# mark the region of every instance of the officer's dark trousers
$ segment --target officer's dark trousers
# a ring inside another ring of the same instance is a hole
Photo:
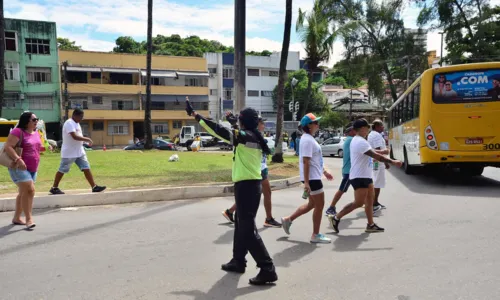
[[[240,262],[244,263],[246,255],[249,251],[256,262],[258,267],[265,270],[273,270],[273,262],[256,228],[255,218],[259,207],[262,190],[260,180],[248,180],[235,183],[234,190],[236,205],[235,224],[233,248],[233,258]]]

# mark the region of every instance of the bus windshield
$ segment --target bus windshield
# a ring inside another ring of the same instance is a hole
[[[471,70],[445,73],[439,73],[434,76],[433,95],[433,99],[434,103],[441,104],[466,103],[487,102],[500,101],[500,69],[490,69],[488,70],[481,70],[475,71]]]

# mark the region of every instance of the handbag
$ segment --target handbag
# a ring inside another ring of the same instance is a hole
[[[14,161],[8,154],[5,150],[5,142],[4,144],[0,150],[0,165],[4,166],[8,168],[13,168],[14,162]],[[22,146],[22,144],[24,136],[22,129],[21,131],[21,135],[19,140],[17,144],[16,145],[15,150],[18,156],[21,156],[23,151]]]

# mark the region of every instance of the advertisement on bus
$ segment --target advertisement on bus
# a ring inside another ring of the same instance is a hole
[[[444,103],[448,104],[457,103],[486,102],[496,101],[500,100],[500,69],[492,69],[488,70],[468,71],[453,72],[434,75],[433,98],[435,103]]]

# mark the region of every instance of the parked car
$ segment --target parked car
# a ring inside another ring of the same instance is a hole
[[[168,150],[172,151],[176,150],[175,146],[172,142],[168,142],[161,139],[156,139],[154,140],[153,141],[153,148],[160,150]],[[123,150],[144,150],[144,141],[141,141],[135,144],[126,146]]]
[[[340,157],[343,157],[343,147],[346,137],[336,137],[325,140],[320,146],[322,150],[323,156],[334,156],[336,155]]]
[[[200,133],[195,133],[195,137],[200,136],[203,148],[204,147],[209,147],[213,146],[217,144],[217,139],[208,133],[204,132],[198,132]]]

